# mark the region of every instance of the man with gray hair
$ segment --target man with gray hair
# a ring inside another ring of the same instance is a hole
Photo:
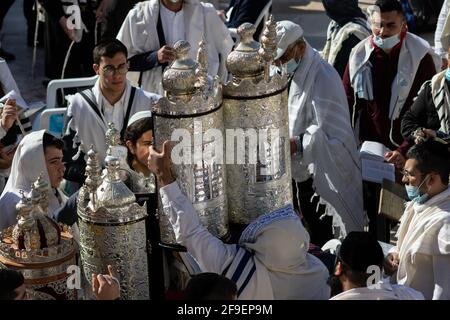
[[[349,231],[362,231],[366,222],[363,209],[362,180],[356,142],[352,131],[346,96],[339,76],[335,69],[321,58],[319,54],[303,38],[303,31],[300,26],[289,21],[282,21],[277,23],[278,48],[275,62],[292,77],[289,92],[289,122],[291,141],[292,168],[296,197],[303,215],[310,228],[312,244],[322,245],[333,236],[332,227],[319,219],[320,215],[316,208],[321,204],[326,205],[323,213],[333,217],[333,225],[339,228],[339,236],[344,237]],[[315,194],[319,195],[312,202],[311,198]]]

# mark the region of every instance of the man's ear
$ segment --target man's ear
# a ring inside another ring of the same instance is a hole
[[[431,172],[430,177],[427,182],[427,185],[431,186],[434,185],[438,184],[442,184],[442,181],[439,174],[436,172]]]
[[[334,275],[338,277],[342,275],[343,271],[342,268],[342,264],[339,260],[336,264],[334,271]]]
[[[301,41],[298,45],[299,54],[302,58],[303,57],[306,50],[306,43],[305,41]]]
[[[97,76],[98,74],[99,76],[99,65],[97,64],[93,64],[93,69]]]
[[[408,30],[408,25],[406,19],[403,19],[402,28],[401,27],[401,32],[407,32]]]
[[[132,141],[128,140],[125,143],[129,151],[134,155],[135,155],[134,145],[133,145]]]

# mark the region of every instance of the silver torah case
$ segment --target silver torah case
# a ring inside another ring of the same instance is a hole
[[[47,197],[49,184],[40,177],[33,185],[29,196],[21,191],[21,200],[16,206],[18,222],[14,225],[0,231],[0,269],[5,268],[20,271],[24,276],[28,294],[35,300],[77,300],[77,290],[69,287],[68,282],[71,273],[68,273],[69,267],[76,265],[76,255],[78,248],[72,234],[71,227],[59,224],[47,215],[48,201]]]
[[[141,300],[150,299],[148,269],[148,261],[146,245],[145,219],[147,215],[145,207],[138,206],[134,195],[121,180],[119,175],[120,165],[119,159],[110,155],[106,157],[105,162],[107,171],[103,178],[100,165],[95,152],[91,149],[88,153],[86,172],[87,178],[85,184],[80,191],[78,199],[78,208],[80,239],[80,252],[83,272],[87,281],[92,285],[91,280],[92,273],[107,273],[107,265],[110,264],[117,271],[121,289],[121,299],[128,300]]]
[[[213,129],[223,137],[224,130],[222,106],[222,89],[217,77],[213,79],[207,75],[207,61],[206,44],[204,40],[200,43],[197,62],[187,56],[191,47],[187,41],[178,41],[174,46],[176,53],[176,59],[163,75],[163,85],[166,95],[153,105],[152,111],[154,122],[154,134],[156,146],[161,146],[165,140],[172,140],[173,135],[172,150],[173,172],[182,191],[192,203],[202,224],[214,235],[219,238],[224,239],[229,238],[228,215],[226,192],[226,174],[223,159],[223,144],[205,134],[208,130]],[[161,240],[162,244],[171,245],[176,245],[175,236],[171,225],[161,205],[160,199],[159,212]],[[182,142],[176,134],[180,129],[191,139],[180,149]],[[186,157],[187,162],[174,161],[174,153]],[[204,150],[213,150],[218,144],[220,149],[209,153]],[[205,155],[197,162],[196,155]]]
[[[225,84],[223,88],[223,103],[225,127],[227,131],[227,145],[233,143],[235,155],[245,149],[245,162],[238,162],[230,163],[227,158],[227,191],[229,202],[229,216],[231,224],[245,225],[251,223],[259,216],[274,210],[292,202],[291,167],[287,89],[288,83],[288,77],[279,75],[270,76],[270,69],[276,50],[276,24],[272,17],[267,22],[261,40],[261,44],[253,40],[254,26],[246,22],[238,28],[241,41],[234,51],[230,53],[227,59],[227,66],[232,75],[232,80]],[[250,138],[240,150],[234,141],[230,141],[229,130],[241,129],[246,133],[255,132],[258,136],[256,149],[251,147]],[[256,161],[251,161],[252,154],[256,157]]]

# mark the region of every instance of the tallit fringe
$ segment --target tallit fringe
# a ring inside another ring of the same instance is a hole
[[[332,218],[332,223],[333,231],[335,238],[341,240],[345,238],[347,234],[345,226],[342,219],[332,205],[331,205],[320,197],[319,196],[319,201],[316,208],[316,212],[317,212],[320,205],[324,205],[325,207],[325,213],[318,218],[321,220],[327,216],[331,216],[333,219]],[[311,199],[312,200],[315,196],[319,195],[315,194],[314,195]]]

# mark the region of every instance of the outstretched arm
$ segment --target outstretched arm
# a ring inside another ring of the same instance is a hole
[[[233,260],[236,252],[236,245],[226,245],[222,241],[215,237],[201,224],[196,211],[192,204],[181,191],[171,172],[170,147],[169,141],[166,141],[163,146],[163,150],[160,154],[151,145],[148,163],[149,169],[156,175],[164,209],[164,214],[167,215],[175,233],[176,241],[187,248],[187,249],[199,263],[200,266],[204,272],[209,272],[222,273],[223,269]]]

